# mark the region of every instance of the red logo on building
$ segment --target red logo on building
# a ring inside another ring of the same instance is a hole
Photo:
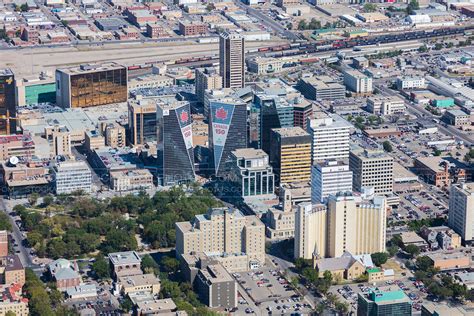
[[[216,114],[215,115],[217,119],[223,120],[227,119],[227,115],[228,115],[227,111],[222,107],[220,107],[220,108],[216,110]]]
[[[180,119],[182,123],[186,123],[188,121],[189,117],[188,112],[186,111],[182,111],[180,115]]]

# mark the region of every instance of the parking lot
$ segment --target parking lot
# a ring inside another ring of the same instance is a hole
[[[346,302],[350,305],[352,310],[356,311],[357,309],[358,293],[367,293],[372,289],[377,288],[382,289],[385,291],[389,291],[402,290],[411,299],[413,306],[413,312],[420,311],[422,303],[426,298],[426,290],[422,282],[415,282],[415,279],[411,277],[407,277],[393,281],[381,282],[375,285],[366,283],[353,284],[347,285],[340,285],[332,287],[330,291],[338,296],[341,300]]]
[[[269,315],[267,314],[280,315],[289,315],[297,313],[306,314],[310,312],[311,308],[307,303],[300,301],[302,300],[285,278],[281,275],[279,271],[266,268],[257,271],[238,273],[234,273],[233,276],[237,281],[248,297],[252,300],[251,304],[241,295],[239,295],[239,303],[237,313],[239,315],[248,314]]]

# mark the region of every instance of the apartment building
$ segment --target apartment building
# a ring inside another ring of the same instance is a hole
[[[302,182],[309,182],[311,174],[311,136],[300,127],[289,127],[283,128],[272,129],[271,143],[270,148],[270,162],[276,175],[276,181],[279,185]]]
[[[301,203],[297,207],[295,215],[294,248],[294,258],[312,259],[314,253],[321,257],[326,257],[326,241],[327,209],[325,205],[321,204]]]
[[[391,195],[393,192],[393,166],[394,162],[393,157],[390,156],[382,150],[376,149],[363,149],[355,145],[350,151],[349,162],[349,167],[353,174],[353,190],[359,192],[364,188],[372,187],[376,195]]]
[[[368,76],[357,70],[348,70],[344,72],[344,83],[347,89],[359,95],[368,95],[372,94],[373,90],[372,78]]]
[[[220,255],[225,255],[232,259],[232,254],[244,254],[247,256],[248,268],[253,261],[263,265],[265,261],[265,225],[255,216],[244,216],[239,210],[224,207],[211,209],[205,214],[197,215],[192,222],[182,222],[176,223],[176,252],[178,257],[192,253],[206,253]]]
[[[209,265],[198,272],[195,283],[198,294],[203,303],[212,308],[217,307],[231,309],[237,306],[237,283],[221,264],[217,264],[215,265]]]
[[[295,258],[304,258],[306,259],[331,257],[329,258],[341,257],[346,251],[356,255],[385,251],[386,205],[385,197],[354,195],[350,193],[329,196],[327,205],[306,203],[299,204],[296,211],[295,220]]]
[[[16,255],[8,255],[4,257],[0,257],[0,285],[6,285],[8,286],[13,284],[17,284],[21,286],[25,285],[25,270],[23,265],[20,260],[20,258]]]
[[[54,164],[52,168],[54,188],[56,194],[69,194],[76,191],[82,191],[86,193],[91,193],[92,173],[90,169],[87,164],[83,161],[66,161],[64,162],[58,162]]]
[[[308,132],[311,136],[312,140],[312,146],[311,150],[313,163],[329,160],[343,160],[349,157],[350,130],[353,126],[351,124],[338,115],[327,116],[326,115],[310,120],[308,128]]]
[[[106,145],[112,148],[121,148],[125,146],[126,144],[126,135],[125,128],[119,124],[115,122],[115,123],[107,123],[103,129],[103,133],[105,138],[105,145]]]
[[[341,161],[327,161],[318,163],[312,166],[311,185],[312,203],[322,203],[330,195],[335,195],[340,192],[352,192],[352,184],[353,174],[349,167],[349,165]]]
[[[223,85],[222,77],[219,73],[217,69],[212,67],[208,67],[206,68],[196,68],[195,73],[195,91],[199,102],[204,104],[205,95],[205,91],[208,90],[221,89]]]
[[[49,135],[51,147],[51,152],[52,156],[58,156],[58,155],[62,156],[71,157],[71,134],[67,127],[63,126],[53,128]]]
[[[8,255],[8,250],[9,246],[8,241],[8,231],[4,230],[0,231],[0,257],[4,257]]]
[[[448,226],[460,235],[463,241],[470,244],[474,238],[474,182],[467,183],[453,184],[450,189],[449,203]]]

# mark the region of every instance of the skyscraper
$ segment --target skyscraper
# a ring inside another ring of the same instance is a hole
[[[319,163],[312,166],[311,181],[312,203],[321,203],[330,195],[334,195],[340,192],[352,192],[352,178],[353,176],[352,171],[349,170],[349,166],[340,161],[328,161]]]
[[[142,145],[146,143],[156,141],[157,137],[157,127],[156,123],[157,117],[157,112],[156,99],[151,98],[149,99],[130,99],[128,105],[129,127],[130,143],[135,146]]]
[[[162,99],[157,105],[157,147],[158,165],[157,174],[160,185],[173,185],[185,182],[194,181],[195,177],[194,168],[194,158],[192,136],[192,121],[189,101],[178,101],[174,99]]]
[[[7,135],[16,133],[16,120],[14,119],[16,116],[15,86],[15,80],[13,72],[9,69],[0,69],[0,135]]]
[[[248,144],[247,139],[247,108],[245,103],[241,100],[230,98],[224,98],[226,99],[210,100],[209,135],[209,144],[212,154],[211,158],[213,162],[214,174],[218,177],[222,177],[226,175],[228,170],[226,165],[231,159],[231,152],[240,148],[246,148]]]
[[[241,88],[244,86],[245,76],[245,48],[244,39],[240,34],[225,32],[220,34],[219,49],[219,53],[220,59],[219,64],[220,68],[219,68],[223,83],[223,88]]]
[[[474,182],[469,183],[453,184],[450,189],[449,204],[449,211],[448,222],[450,227],[460,235],[465,242],[471,243],[474,238],[474,234],[473,230],[474,224]]]
[[[204,104],[204,99],[205,91],[209,89],[222,89],[222,77],[218,74],[216,69],[211,67],[205,68],[197,68],[195,71],[195,91],[197,98],[200,103]]]

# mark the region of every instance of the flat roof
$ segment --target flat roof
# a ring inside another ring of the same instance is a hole
[[[272,129],[275,133],[279,134],[282,138],[286,137],[305,136],[309,136],[309,134],[300,127],[284,127],[282,128],[278,128]]]
[[[118,278],[118,282],[122,285],[126,287],[129,286],[136,286],[153,285],[158,284],[160,283],[160,279],[153,274],[151,273],[147,273],[149,274],[132,275],[128,276],[119,276]]]
[[[232,154],[238,158],[252,159],[269,157],[267,153],[261,149],[247,148],[243,148],[241,149],[237,149],[233,151],[232,150]]]
[[[98,63],[80,64],[82,65],[66,68],[58,68],[57,71],[67,74],[71,75],[87,73],[91,73],[100,71],[104,71],[122,69],[126,69],[125,67],[117,63],[113,62],[108,62],[104,63]]]
[[[122,252],[110,253],[108,256],[113,265],[134,264],[139,264],[141,263],[141,259],[137,252],[133,251],[129,251],[127,252]]]
[[[209,265],[204,269],[200,270],[200,271],[204,276],[208,282],[213,283],[228,282],[235,281],[225,269],[222,265],[218,264],[213,264],[215,265]]]

